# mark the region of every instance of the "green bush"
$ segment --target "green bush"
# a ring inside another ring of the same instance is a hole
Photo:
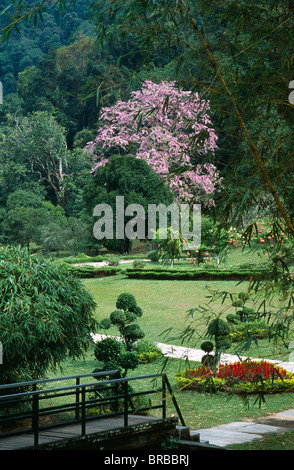
[[[133,353],[135,352],[127,351],[120,356],[119,361],[119,366],[126,370],[130,369],[132,370],[139,366],[139,360],[137,354]]]
[[[156,250],[152,250],[147,253],[147,258],[154,262],[158,262],[160,257],[160,253]]]
[[[145,335],[143,331],[141,329],[139,325],[135,324],[131,324],[123,328],[123,335],[127,345],[130,345],[134,343],[139,339],[143,338]]]
[[[243,341],[250,338],[250,337],[254,337],[258,339],[267,338],[270,336],[271,330],[271,326],[266,323],[267,322],[261,321],[252,321],[250,322],[240,323],[231,326],[231,330],[229,334],[230,341],[234,343]]]
[[[83,253],[80,253],[75,256],[76,257],[72,256],[68,257],[62,259],[63,262],[71,264],[78,263],[85,263],[96,262],[100,262],[104,261],[104,257],[100,255],[94,256],[87,256],[87,255]]]
[[[209,353],[212,351],[213,351],[213,343],[210,341],[205,341],[201,344],[201,348],[204,352]]]
[[[106,318],[102,320],[99,324],[99,328],[104,329],[106,330],[110,328],[112,324],[111,320],[108,318]]]
[[[142,260],[134,260],[132,264],[133,268],[139,268],[141,269],[145,267],[146,265],[146,263]]]
[[[22,249],[15,247],[0,248],[0,340],[2,344],[4,361],[0,368],[0,383],[7,383],[34,380],[43,377],[47,370],[57,368],[66,357],[76,358],[81,356],[88,348],[92,341],[91,335],[96,329],[96,322],[94,318],[95,304],[94,300],[81,281],[74,276],[65,265],[44,257],[40,254],[30,254],[27,249]]]
[[[126,321],[126,315],[124,311],[122,310],[114,310],[110,315],[110,320],[111,324],[115,325],[119,327],[124,325]]]
[[[227,322],[232,325],[236,325],[240,323],[240,317],[238,315],[234,314],[228,314],[226,317]]]
[[[134,311],[135,307],[137,306],[135,298],[132,294],[128,293],[123,293],[119,295],[117,300],[116,303],[116,308],[118,309]]]
[[[94,350],[94,353],[95,357],[98,361],[107,362],[111,362],[117,363],[123,351],[123,348],[121,343],[115,339],[111,338],[106,338],[96,343]]]
[[[143,341],[139,341],[136,345],[136,352],[138,356],[139,360],[139,363],[149,363],[159,358],[163,355],[161,350],[152,342],[147,340],[141,340]]]
[[[109,266],[118,266],[120,261],[119,257],[115,256],[112,256],[108,257],[107,261]]]
[[[207,333],[208,336],[213,336],[217,339],[218,338],[223,337],[228,335],[230,331],[230,328],[227,322],[219,318],[218,318],[211,321],[208,326]]]
[[[77,277],[82,278],[93,278],[97,277],[110,276],[118,274],[121,272],[121,268],[117,267],[99,267],[97,268],[93,266],[74,266],[70,265],[66,268]]]

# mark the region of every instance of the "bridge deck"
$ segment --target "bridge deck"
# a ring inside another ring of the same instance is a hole
[[[67,424],[65,425],[48,429],[40,430],[39,435],[39,445],[49,444],[54,442],[77,438],[81,437],[81,424]],[[115,430],[125,429],[123,416],[119,417],[109,417],[97,419],[87,422],[86,427],[86,434],[87,436],[101,433],[102,434],[108,431]],[[0,450],[28,450],[34,447],[34,433],[21,434],[0,438]],[[144,425],[146,423],[152,423],[156,424],[156,421],[161,421],[161,419],[148,416],[130,415],[128,417],[128,426]]]

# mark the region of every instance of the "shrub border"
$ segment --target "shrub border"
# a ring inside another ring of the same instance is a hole
[[[271,273],[267,270],[239,270],[214,270],[196,269],[192,271],[190,270],[179,270],[173,269],[168,271],[166,268],[156,268],[152,270],[148,269],[128,268],[123,271],[131,280],[132,278],[141,279],[176,280],[212,280],[216,279],[233,280],[241,280],[248,279],[251,277],[255,279],[259,278],[262,279],[271,278]]]

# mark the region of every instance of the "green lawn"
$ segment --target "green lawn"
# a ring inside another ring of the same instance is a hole
[[[147,338],[155,341],[166,342],[169,338],[163,337],[163,332],[170,328],[172,329],[170,336],[178,335],[188,324],[187,317],[187,313],[189,309],[195,308],[207,302],[206,296],[209,294],[206,289],[207,281],[176,281],[144,280],[129,279],[121,275],[111,277],[96,279],[88,279],[84,281],[85,285],[97,302],[97,319],[100,320],[109,316],[112,311],[116,309],[115,304],[118,295],[123,292],[130,292],[135,296],[137,303],[143,310],[143,314],[139,321],[141,327],[145,333]],[[214,281],[214,287],[218,289],[224,289],[233,290],[239,292],[244,289],[243,285],[236,286],[237,282],[227,281],[229,282]],[[205,325],[196,315],[194,323],[199,324],[198,331],[200,333],[205,329]],[[223,308],[220,303],[214,305],[215,311],[218,311]],[[174,344],[180,344],[180,340],[174,340]],[[198,339],[195,335],[195,340]]]
[[[193,328],[194,333],[190,341],[186,340],[184,345],[199,349],[206,329],[208,319],[220,314],[225,318],[226,314],[235,312],[228,297],[223,305],[222,298],[210,304],[210,310],[205,318],[200,311],[194,312],[193,318],[187,313],[191,309],[207,306],[209,302],[209,288],[221,291],[227,291],[231,293],[237,293],[248,290],[248,282],[226,281],[197,281],[143,280],[129,279],[123,274],[109,277],[84,280],[84,284],[94,297],[97,304],[96,317],[99,321],[109,316],[112,311],[116,309],[115,304],[118,295],[123,292],[128,292],[132,293],[143,310],[143,314],[139,321],[141,327],[145,334],[147,339],[178,345],[182,344],[181,334],[189,325]],[[250,352],[251,357],[260,357],[287,360],[288,352],[284,344],[275,344],[264,340],[258,342],[257,347],[254,343]],[[232,353],[236,352],[234,344],[228,352]],[[118,330],[114,329],[110,334],[116,334]]]

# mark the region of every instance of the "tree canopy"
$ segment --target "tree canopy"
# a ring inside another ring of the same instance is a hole
[[[130,100],[126,102],[118,101],[114,106],[102,109],[100,117],[100,126],[96,139],[87,145],[87,151],[95,155],[96,163],[93,171],[105,163],[110,152],[114,150],[132,154],[138,158],[145,160],[155,172],[164,178],[169,180],[169,186],[180,201],[197,202],[202,201],[208,206],[213,204],[213,195],[219,179],[219,175],[215,166],[207,161],[215,149],[217,139],[209,117],[209,105],[205,100],[201,100],[197,93],[193,94],[189,91],[180,90],[172,83],[163,83],[157,84],[150,81],[145,81],[140,90],[132,92]]]

